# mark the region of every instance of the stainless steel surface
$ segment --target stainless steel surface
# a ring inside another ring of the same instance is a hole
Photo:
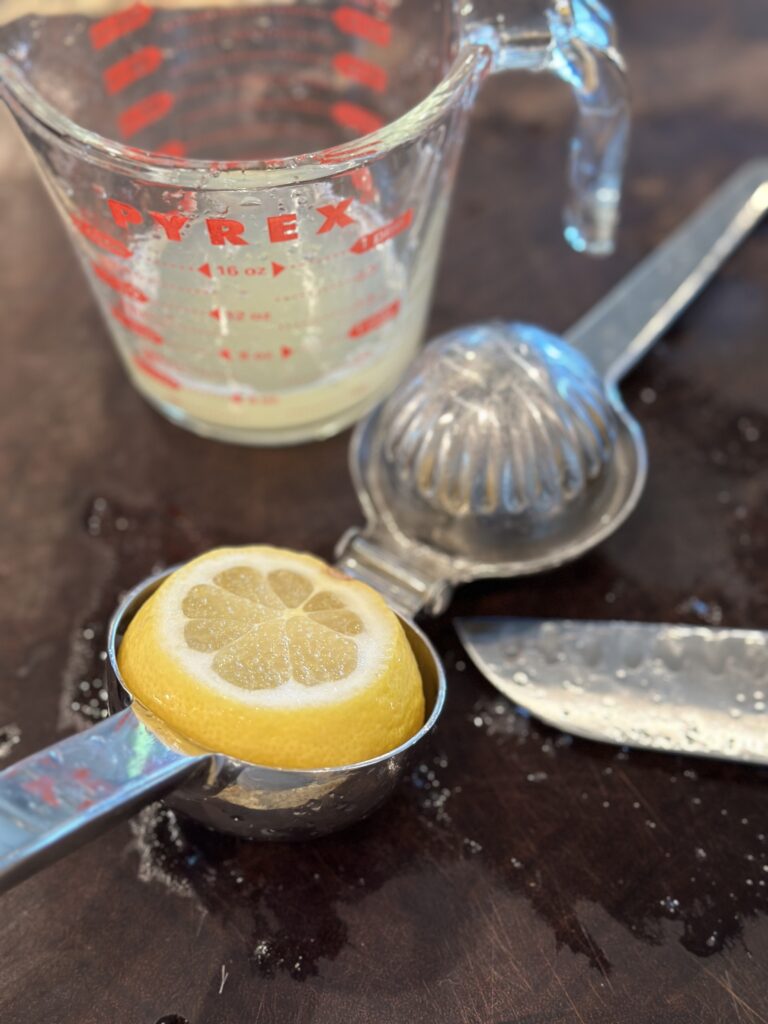
[[[365,762],[333,768],[304,771],[280,769],[257,765],[194,749],[138,705],[134,704],[119,675],[116,656],[120,640],[131,617],[162,581],[167,572],[147,580],[128,595],[114,615],[109,631],[108,652],[110,704],[115,714],[98,725],[48,748],[0,773],[0,891],[63,855],[139,807],[173,790],[171,804],[209,827],[253,839],[304,839],[326,834],[367,816],[390,795],[417,748],[431,732],[443,708],[446,682],[441,664],[427,637],[411,622],[401,619],[420,667],[428,716],[422,729],[396,750]]]
[[[461,329],[430,343],[403,387],[356,429],[351,446],[351,472],[368,525],[361,536],[355,530],[345,537],[337,553],[344,568],[357,575],[364,560],[401,564],[433,584],[422,589],[431,612],[446,608],[453,586],[475,578],[524,575],[548,569],[577,557],[614,531],[636,502],[646,475],[646,451],[639,428],[615,396],[610,396],[584,359],[559,339],[531,326],[498,324]],[[365,577],[393,598],[390,579],[377,578],[375,564]]]
[[[99,832],[170,790],[204,767],[205,758],[186,756],[164,745],[129,708],[89,729],[31,756],[0,773],[0,889],[9,887]]]
[[[350,450],[351,471],[367,526],[347,533],[336,551],[343,567],[395,597],[412,614],[422,605],[435,612],[446,608],[453,586],[475,578],[520,576],[555,568],[582,555],[613,533],[635,509],[647,476],[647,455],[642,430],[623,404],[616,384],[689,303],[759,220],[768,205],[768,161],[756,161],[745,166],[565,336],[593,362],[593,373],[573,346],[533,326],[491,323],[457,330],[432,342],[397,391],[355,429]]]
[[[382,479],[390,495],[405,489],[418,503],[423,521],[415,532],[426,536],[446,518],[453,523],[475,517],[504,517],[515,524],[525,537],[560,516],[602,473],[611,456],[619,426],[601,380],[588,361],[556,337],[530,325],[497,323],[461,329],[442,336],[424,350],[405,384],[383,408],[378,427],[381,437]]]
[[[526,619],[487,618],[458,620],[458,635],[476,666],[502,694],[551,726],[599,742],[768,765],[768,632],[734,629],[609,621],[549,621]]]

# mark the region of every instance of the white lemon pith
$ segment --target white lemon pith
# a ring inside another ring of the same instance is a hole
[[[333,767],[375,757],[401,745],[424,724],[423,687],[415,658],[400,621],[373,589],[342,574],[312,556],[264,546],[212,550],[172,574],[142,606],[130,624],[118,652],[119,670],[132,696],[180,734],[204,748],[252,762],[283,768]]]

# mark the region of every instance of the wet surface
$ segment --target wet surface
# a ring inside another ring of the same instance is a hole
[[[21,734],[18,726],[13,723],[0,728],[0,760],[9,757],[12,753],[14,747],[20,742]]]
[[[5,1024],[37,1020],[59,1024],[211,1024],[449,1022],[500,1024],[515,1022],[757,1024],[768,1019],[768,773],[764,770],[602,747],[546,729],[498,696],[467,661],[448,618],[426,625],[446,661],[450,697],[436,742],[385,809],[344,833],[305,845],[256,845],[219,837],[157,805],[1,898],[0,1017]],[[330,555],[337,536],[359,516],[346,471],[346,438],[285,451],[250,451],[201,441],[170,426],[145,407],[123,377],[53,212],[9,126],[0,125],[0,216],[14,244],[0,246],[0,288],[14,373],[0,375],[0,469],[9,486],[0,520],[0,765],[100,718],[106,622],[121,594],[144,576],[216,544],[266,540]],[[761,7],[750,0],[642,4],[621,4],[638,116],[622,243],[616,258],[599,264],[568,254],[557,239],[565,94],[547,82],[494,81],[486,88],[462,171],[431,327],[437,331],[492,314],[531,320],[562,331],[740,162],[768,146],[764,106],[768,28]],[[768,227],[763,227],[628,383],[624,393],[647,433],[652,463],[647,492],[631,522],[599,551],[573,566],[538,580],[476,584],[458,593],[450,613],[633,619],[768,628],[768,348]],[[499,262],[487,237],[519,258]]]

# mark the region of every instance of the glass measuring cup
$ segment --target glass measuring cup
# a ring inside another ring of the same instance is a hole
[[[98,0],[0,0],[0,88],[30,144],[65,222],[125,366],[140,392],[168,417],[202,434],[244,443],[285,443],[330,435],[358,418],[391,389],[412,357],[423,333],[450,194],[470,108],[487,72],[512,68],[551,71],[573,86],[580,112],[571,151],[565,234],[574,249],[609,252],[615,222],[627,121],[623,74],[607,13],[595,0],[479,0],[461,5],[444,0],[282,0],[278,2],[175,0],[130,4]]]

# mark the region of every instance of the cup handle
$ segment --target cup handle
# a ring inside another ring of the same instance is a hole
[[[564,236],[574,250],[600,256],[613,252],[629,128],[629,101],[624,62],[616,46],[612,16],[598,0],[552,0],[551,4],[502,0],[477,0],[467,4],[463,29],[466,40],[490,48],[494,56],[493,70],[525,69],[533,71],[549,71],[571,86],[577,103],[577,122],[570,146],[567,197],[564,214]],[[528,17],[521,17],[520,7],[526,10]]]
[[[187,756],[168,747],[128,708],[88,729],[32,755],[0,773],[0,891],[7,889],[75,848],[144,805],[172,790],[211,760],[206,756]]]

